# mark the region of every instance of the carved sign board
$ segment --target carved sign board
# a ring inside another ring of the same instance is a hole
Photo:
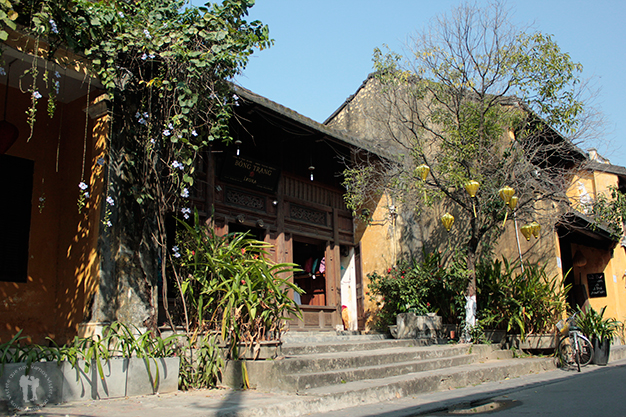
[[[587,280],[589,291],[589,298],[607,297],[604,273],[597,273],[593,274],[587,274]]]
[[[226,155],[221,172],[221,179],[228,182],[254,189],[267,192],[275,192],[277,187],[280,175],[280,170],[273,166],[249,158],[245,158],[233,155]]]

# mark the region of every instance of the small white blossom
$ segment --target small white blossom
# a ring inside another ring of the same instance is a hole
[[[144,119],[149,119],[150,115],[149,117],[149,113],[145,112],[142,114],[142,115]]]
[[[143,53],[141,57],[141,59],[145,61],[148,57],[146,53]]]
[[[174,257],[178,258],[182,255],[180,253],[176,252],[174,252],[173,255]]]
[[[151,39],[152,37],[149,31],[147,30],[149,29],[144,29],[143,33],[145,34],[146,38]]]
[[[172,130],[174,129],[174,127],[172,123],[169,123],[168,126],[169,129]]]
[[[57,71],[55,71],[55,74],[54,74],[56,78],[60,78],[61,76],[59,72]]]
[[[198,134],[195,129],[194,130],[193,129],[191,133],[194,137],[198,136]]]
[[[155,144],[156,142],[154,138],[151,138],[150,140],[151,144]]]
[[[191,211],[190,208],[182,208],[181,211],[183,213],[183,217],[186,219],[189,219]]]
[[[124,18],[124,13],[120,11],[119,13],[118,11],[118,15],[122,18]]]
[[[54,20],[50,19],[49,22],[51,26],[51,30],[54,34],[58,34],[59,32],[56,24]]]
[[[86,198],[90,198],[90,193],[86,191],[84,193],[84,197]]]
[[[135,118],[139,119],[141,116],[141,114],[138,110],[135,115]]]
[[[109,221],[111,220],[107,221],[106,225],[107,227],[111,227],[112,225],[111,221]]]
[[[167,129],[163,131],[163,135],[166,136],[170,136],[171,134],[170,130],[167,130]]]
[[[82,190],[86,190],[88,187],[88,185],[84,182],[81,181],[78,186]]]
[[[109,205],[113,206],[115,205],[115,201],[114,200],[111,196],[107,196],[106,201]]]
[[[34,91],[32,95],[34,99],[39,99],[43,96],[37,91]]]
[[[142,124],[146,124],[147,123],[145,119],[144,118],[140,118],[138,121],[138,123]]]
[[[155,58],[155,54],[153,53],[151,53],[148,55],[150,59],[154,59]]]
[[[189,197],[189,190],[187,188],[183,188],[182,192],[181,193],[181,197],[185,198]]]

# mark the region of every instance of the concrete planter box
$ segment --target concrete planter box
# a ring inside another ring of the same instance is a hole
[[[436,339],[442,331],[442,316],[428,315],[424,316],[413,313],[401,313],[396,316],[396,326],[390,326],[390,330],[393,337],[397,339],[426,338]]]
[[[11,408],[21,408],[34,405],[42,406],[49,403],[57,403],[114,398],[177,391],[180,361],[179,357],[145,359],[133,358],[114,358],[102,363],[103,377],[101,378],[94,360],[86,371],[84,361],[79,361],[75,368],[68,362],[36,362],[31,365],[30,372],[26,374],[27,367],[26,363],[5,364],[0,379],[0,401],[6,401]]]
[[[180,357],[168,357],[166,358],[147,358],[145,359],[131,358],[128,369],[126,384],[126,396],[136,396],[141,395],[172,392],[177,391],[180,361]]]
[[[528,334],[522,341],[520,335],[510,335],[508,342],[509,347],[514,347],[523,350],[553,350],[557,348],[558,340],[558,335],[555,333],[549,333],[545,334]]]

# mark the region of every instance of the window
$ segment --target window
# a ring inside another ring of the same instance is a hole
[[[32,197],[34,162],[26,159],[5,155],[0,155],[0,281],[17,282],[26,282],[28,274],[29,243]]]

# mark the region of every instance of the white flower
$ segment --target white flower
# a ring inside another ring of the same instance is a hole
[[[37,91],[34,91],[32,95],[34,99],[39,99],[43,96]]]
[[[109,221],[111,220],[107,221],[106,225],[107,227],[111,227],[112,225],[111,221]]]
[[[86,198],[90,198],[90,193],[86,191],[84,193],[84,197]]]
[[[138,120],[138,123],[142,124],[146,124],[147,123],[145,119],[141,118]]]
[[[57,26],[54,20],[50,19],[49,22],[51,26],[51,31],[55,34],[59,34]]]
[[[169,123],[168,126],[169,129],[172,130],[174,129],[174,127],[172,123]]]
[[[118,15],[123,18],[124,18],[124,13],[120,11],[119,13],[118,11]]]
[[[143,33],[145,34],[146,38],[151,39],[152,37],[149,31],[147,30],[149,29],[144,29]]]
[[[144,112],[142,116],[143,116],[144,119],[149,119],[149,114],[146,112]]]
[[[146,60],[147,58],[148,57],[146,53],[143,53],[141,57],[142,60]]]
[[[191,133],[194,137],[197,136],[198,136],[198,134],[195,129],[194,130],[193,129]]]
[[[155,54],[153,53],[151,53],[148,55],[150,59],[154,59],[155,58]]]
[[[165,136],[169,136],[171,134],[170,130],[167,130],[167,129],[163,131],[163,135]]]
[[[177,161],[176,160],[172,162],[172,167],[175,168],[180,168],[181,164]]]
[[[151,138],[150,140],[151,144],[155,144],[156,142],[154,138]]]
[[[111,196],[107,196],[106,201],[109,205],[113,206],[115,205],[115,201],[114,200]]]
[[[78,186],[82,190],[86,190],[88,187],[89,186],[85,183],[81,181]]]
[[[174,252],[173,255],[174,257],[178,258],[182,255],[180,253],[176,252]]]
[[[59,72],[57,71],[55,71],[55,74],[54,74],[56,78],[60,78],[61,76]]]
[[[189,190],[187,188],[183,188],[182,192],[181,193],[181,197],[185,198],[189,197]]]

